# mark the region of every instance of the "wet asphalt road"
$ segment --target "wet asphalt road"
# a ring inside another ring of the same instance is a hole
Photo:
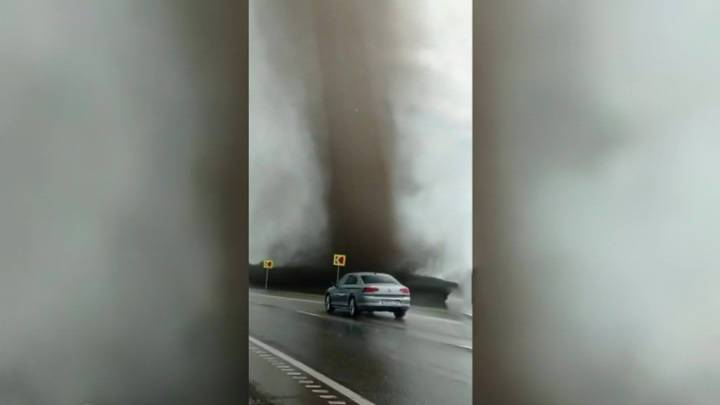
[[[361,315],[356,321],[339,311],[331,315],[325,313],[319,296],[272,292],[268,295],[262,290],[251,290],[249,299],[250,345],[250,379],[259,391],[275,404],[354,404],[363,399],[376,404],[450,405],[471,403],[471,321],[460,316],[453,316],[443,311],[413,307],[404,320],[396,320],[389,314]],[[339,389],[333,388],[332,383],[339,384]],[[361,398],[354,402],[352,394]],[[319,380],[324,377],[332,381]]]

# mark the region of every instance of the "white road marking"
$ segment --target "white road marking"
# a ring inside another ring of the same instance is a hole
[[[251,296],[258,296],[272,298],[285,300],[312,303],[319,304],[323,304],[323,301],[314,300],[297,298],[288,297],[284,297],[275,295],[265,294],[250,293]]]
[[[353,391],[336,382],[330,378],[293,358],[286,354],[258,340],[251,336],[247,338],[253,343],[287,362],[325,384],[329,387],[360,405],[374,405],[374,404]],[[337,404],[344,404],[344,402],[334,402]]]
[[[338,398],[334,395],[320,395],[320,398],[325,399],[336,399]]]
[[[320,318],[324,318],[323,316],[313,313],[305,311],[299,310],[296,311],[296,312]]]
[[[307,385],[306,388],[321,388],[321,385]]]
[[[302,375],[298,376],[292,376],[293,379],[301,380],[306,378],[306,376]]]
[[[301,380],[297,382],[300,382],[298,383],[305,384],[312,384],[315,382],[311,380]]]
[[[294,376],[299,376],[302,374],[298,372],[286,372],[287,375]]]
[[[347,403],[344,401],[328,401],[328,404],[333,405],[344,405]]]
[[[325,394],[329,392],[327,390],[319,389],[313,389],[312,392],[316,393],[320,393]]]

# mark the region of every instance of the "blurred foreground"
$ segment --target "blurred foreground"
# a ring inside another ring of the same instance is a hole
[[[474,235],[476,348],[474,362],[478,404],[546,404],[717,404],[720,397],[720,315],[720,257],[716,251],[720,234],[720,163],[718,159],[720,116],[720,50],[715,43],[720,34],[716,17],[720,12],[720,3],[713,1],[675,2],[593,0],[574,2],[518,1],[479,2],[475,9],[475,52]]]
[[[238,241],[247,225],[244,168],[235,162],[248,153],[243,138],[247,124],[242,95],[247,92],[243,42],[237,28],[247,16],[241,2],[219,1],[213,7],[182,1],[64,2],[3,2],[0,8],[2,71],[0,78],[0,311],[0,401],[3,405],[238,404],[247,401],[245,282],[242,263],[247,263],[247,245]]]

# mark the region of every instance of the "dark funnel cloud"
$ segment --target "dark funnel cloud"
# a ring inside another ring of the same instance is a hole
[[[316,144],[325,156],[322,162],[327,178],[327,194],[332,250],[348,253],[356,266],[373,266],[386,265],[399,254],[392,183],[392,162],[395,132],[388,107],[386,76],[383,71],[383,60],[377,49],[370,46],[380,39],[371,37],[371,30],[388,26],[393,13],[387,3],[374,3],[313,1],[315,35],[318,45],[320,67],[322,76],[322,106],[325,116],[323,122],[327,140]]]
[[[298,150],[285,150],[278,153],[301,169],[311,159],[316,176],[314,180],[291,175],[283,176],[282,162],[268,171],[258,172],[258,182],[277,185],[276,190],[291,190],[295,179],[306,184],[301,193],[313,190],[310,199],[323,210],[307,209],[305,222],[296,226],[304,231],[283,238],[283,224],[274,229],[277,239],[269,250],[273,255],[298,263],[328,264],[332,252],[347,253],[352,269],[402,266],[425,261],[430,252],[419,244],[413,249],[407,249],[408,238],[403,238],[398,219],[398,189],[397,180],[408,172],[407,160],[397,159],[398,134],[392,108],[393,98],[402,93],[413,72],[409,69],[406,51],[423,36],[422,25],[412,26],[413,12],[407,3],[310,0],[296,1],[252,2],[255,38],[250,41],[264,51],[256,51],[276,81],[271,87],[282,87],[281,93],[293,101],[279,100],[274,107],[273,115],[283,108],[294,111],[299,117],[296,125],[288,125],[289,138],[296,134],[305,139],[302,146],[308,150],[306,157],[297,158]],[[256,215],[267,218],[270,207],[276,206],[280,194],[264,189]],[[258,92],[275,91],[252,79],[252,68],[251,79]],[[306,247],[301,252],[282,252],[292,244]],[[264,135],[253,130],[251,117],[251,137],[257,137],[259,143]],[[302,206],[288,204],[287,208],[297,212]],[[261,233],[267,233],[268,220]],[[403,74],[405,81],[394,80]]]

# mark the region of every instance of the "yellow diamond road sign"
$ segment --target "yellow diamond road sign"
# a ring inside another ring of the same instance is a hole
[[[339,267],[345,267],[346,261],[346,255],[342,254],[334,254],[333,259],[333,265]]]
[[[268,269],[272,269],[273,267],[273,260],[264,260],[263,263],[263,268]]]

